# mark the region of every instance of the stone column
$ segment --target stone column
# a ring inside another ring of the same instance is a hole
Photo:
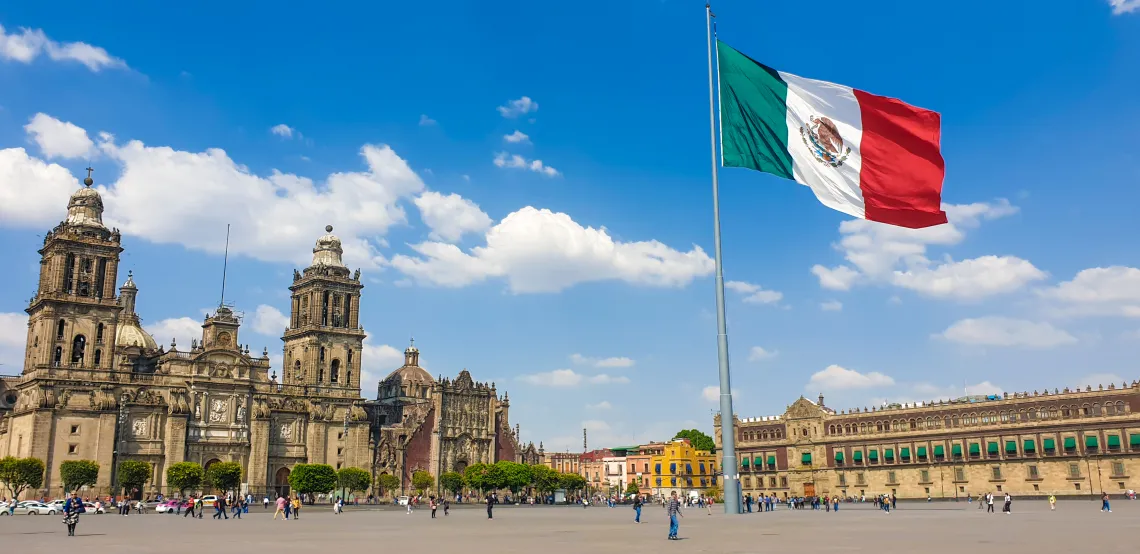
[[[250,425],[250,454],[247,470],[247,479],[251,490],[256,491],[260,494],[266,494],[270,480],[268,460],[268,455],[271,436],[270,419],[252,419]]]
[[[184,414],[169,414],[165,419],[164,464],[167,467],[185,460],[187,427],[188,416]],[[164,469],[158,476],[156,487],[166,495],[176,491],[164,491],[166,477]]]
[[[327,443],[328,429],[328,422],[310,419],[308,423],[308,429],[306,445],[306,456],[309,464],[326,464],[327,460],[328,442]]]

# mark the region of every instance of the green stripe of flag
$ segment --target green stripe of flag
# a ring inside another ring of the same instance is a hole
[[[789,135],[787,123],[787,103],[788,87],[775,70],[757,62],[717,40],[721,115],[722,166],[743,167],[773,174],[788,179],[793,179],[793,164],[789,148]]]

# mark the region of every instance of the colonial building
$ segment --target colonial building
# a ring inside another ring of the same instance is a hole
[[[229,306],[221,305],[203,321],[201,338],[189,345],[162,347],[140,326],[136,305],[139,290],[131,274],[115,296],[122,234],[102,224],[103,203],[89,176],[70,200],[66,219],[44,236],[38,290],[26,309],[29,316],[26,353],[22,375],[0,379],[0,456],[37,457],[48,465],[43,488],[27,494],[57,496],[61,491],[59,465],[66,460],[92,459],[102,466],[94,493],[110,491],[117,463],[127,459],[148,461],[154,470],[146,491],[166,491],[166,467],[183,460],[208,465],[220,461],[241,462],[248,490],[286,492],[290,467],[302,462],[369,468],[369,423],[360,398],[359,357],[364,333],[358,323],[359,272],[352,276],[341,261],[341,242],[329,233],[317,240],[312,266],[295,275],[292,323],[285,331],[285,357],[290,368],[280,384],[270,370],[268,351],[253,355],[240,341],[241,320]]]
[[[435,380],[419,363],[420,352],[413,342],[405,351],[404,365],[387,376],[378,385],[378,402],[371,406],[376,421],[374,473],[400,475],[403,491],[410,490],[412,474],[420,470],[428,471],[436,478],[448,471],[463,472],[469,465],[479,463],[488,464],[503,461],[538,463],[542,456],[541,448],[536,448],[533,443],[521,445],[518,439],[519,428],[512,429],[509,420],[509,398],[507,394],[497,395],[495,383],[476,383],[466,368],[454,379],[440,377]]]
[[[801,397],[778,416],[735,419],[736,444],[742,490],[745,494],[787,496],[839,495],[850,497],[895,494],[901,498],[963,498],[988,492],[1021,496],[1117,494],[1140,486],[1140,416],[1132,410],[1140,404],[1140,380],[1131,384],[1013,393],[835,412],[824,405],[822,394],[816,403]],[[719,413],[713,420],[720,468],[721,423]]]
[[[651,456],[648,475],[649,489],[641,489],[641,493],[650,493],[657,497],[665,497],[675,492],[682,496],[687,496],[693,493],[705,494],[718,484],[716,465],[717,457],[710,452],[697,450],[692,447],[688,439],[675,439],[652,449],[660,452]]]

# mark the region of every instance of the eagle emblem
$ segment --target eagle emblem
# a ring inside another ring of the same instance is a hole
[[[810,116],[808,125],[800,127],[802,140],[817,160],[834,168],[842,166],[851,152],[851,147],[846,147],[835,123],[827,117]]]

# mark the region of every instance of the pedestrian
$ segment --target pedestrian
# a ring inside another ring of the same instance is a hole
[[[1111,513],[1110,502],[1110,496],[1106,491],[1102,496],[1102,506],[1101,511]]]
[[[679,522],[679,517],[683,517],[681,509],[681,504],[677,497],[676,491],[673,491],[666,508],[666,512],[670,523],[668,540],[678,540]]]
[[[234,519],[242,519],[242,515],[244,511],[246,511],[248,506],[244,497],[235,501],[234,510]]]
[[[299,513],[301,510],[303,504],[300,496],[299,495],[294,498],[292,502],[293,514],[293,519],[298,521],[299,517]]]
[[[993,506],[994,499],[992,493],[987,493],[986,495],[987,513],[994,513],[994,504]]]
[[[270,501],[268,497],[269,496],[264,496],[263,499],[263,509],[267,511],[268,507]]]
[[[446,498],[443,502],[443,506],[444,512],[445,517],[449,515],[450,504],[450,500]]]
[[[408,498],[406,505],[406,515],[410,515],[412,512],[413,504],[413,500],[412,498]]]
[[[711,516],[712,514],[712,509],[714,502],[714,500],[710,497],[706,500],[705,505],[706,509],[707,508],[708,515]]]
[[[637,495],[634,500],[633,508],[635,512],[635,523],[639,524],[642,510],[643,506],[643,503],[640,495]]]
[[[186,503],[185,510],[182,517],[186,518],[187,517],[194,518],[195,497],[191,497]]]
[[[493,493],[486,496],[486,507],[488,519],[493,519],[493,513],[494,497]]]
[[[436,518],[436,513],[438,505],[436,500],[433,496],[429,501],[429,505],[431,512],[431,518],[434,519]]]
[[[197,513],[197,518],[200,519],[203,517],[204,509],[204,503],[203,498],[199,496],[195,502],[195,506]]]
[[[286,496],[284,499],[285,500],[284,515],[285,520],[289,520],[292,513],[292,508],[293,504],[290,498]]]
[[[1056,499],[1055,495],[1051,494],[1050,494],[1048,498],[1049,506],[1050,504],[1050,509],[1051,511],[1055,511],[1056,505]]]
[[[65,502],[63,508],[65,516],[63,522],[67,525],[68,536],[74,536],[76,527],[79,520],[79,514],[84,513],[85,509],[83,502],[79,500],[75,492],[72,492],[70,497]]]
[[[1009,492],[1006,492],[1004,500],[1003,513],[1010,514],[1011,510],[1012,498]]]

